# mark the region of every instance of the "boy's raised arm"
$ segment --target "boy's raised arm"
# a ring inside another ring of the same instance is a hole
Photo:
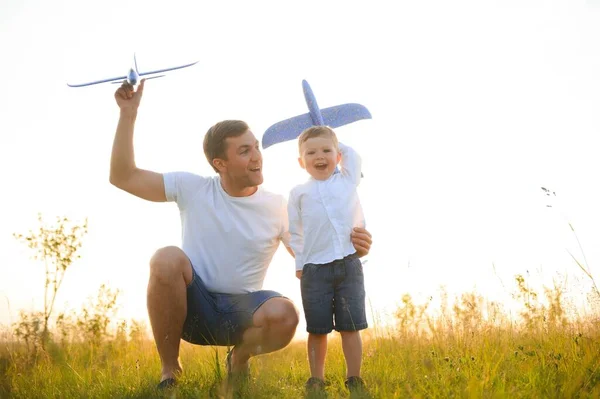
[[[164,183],[162,174],[138,168],[135,163],[133,140],[134,128],[138,110],[143,92],[145,80],[141,80],[136,92],[131,85],[125,82],[115,93],[115,99],[120,109],[120,114],[112,149],[109,180],[112,185],[143,199],[156,202],[163,202],[167,200],[165,193]]]
[[[361,178],[362,164],[362,160],[359,154],[351,147],[340,142],[338,143],[341,155],[342,155],[340,164],[342,173],[352,179],[352,180],[357,186],[360,182]]]

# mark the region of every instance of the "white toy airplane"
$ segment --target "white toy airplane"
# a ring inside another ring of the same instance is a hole
[[[156,76],[146,77],[146,76],[184,68],[191,66],[197,63],[198,61],[189,64],[163,69],[147,72],[140,73],[138,69],[135,54],[134,55],[134,66],[130,69],[128,74],[124,76],[109,78],[96,81],[78,84],[71,84],[67,83],[68,86],[73,87],[80,87],[98,84],[103,83],[110,82],[114,84],[121,84],[125,80],[130,84],[134,86],[138,83],[141,77],[145,77],[145,79],[150,79],[157,78],[165,76],[164,74]]]

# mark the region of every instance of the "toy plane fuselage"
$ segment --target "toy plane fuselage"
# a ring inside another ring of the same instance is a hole
[[[127,75],[109,78],[95,81],[77,84],[71,84],[67,83],[68,86],[73,87],[81,87],[104,83],[120,84],[126,81],[133,86],[139,83],[140,77],[147,79],[159,78],[165,76],[163,73],[162,75],[150,76],[156,74],[188,67],[197,63],[198,61],[189,64],[173,67],[140,73],[138,69],[135,54],[134,55],[134,65],[130,69]]]
[[[127,76],[127,82],[132,85],[135,86],[138,82],[139,78],[139,74],[133,69],[135,68],[130,68],[130,70]]]

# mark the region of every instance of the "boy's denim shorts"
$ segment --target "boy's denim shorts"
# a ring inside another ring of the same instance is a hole
[[[241,342],[244,331],[253,325],[253,316],[256,310],[270,298],[283,297],[279,292],[265,290],[244,294],[222,294],[209,292],[206,287],[192,267],[192,281],[187,288],[187,315],[183,328],[182,339],[193,344],[204,345],[233,346]]]
[[[368,325],[366,318],[363,266],[359,258],[354,254],[327,264],[305,264],[301,279],[301,288],[302,300],[307,327],[306,332],[317,334],[328,334],[334,329],[338,331],[356,331],[366,329]]]

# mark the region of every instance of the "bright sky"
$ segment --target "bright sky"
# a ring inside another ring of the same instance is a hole
[[[364,159],[364,178],[359,191],[374,243],[365,268],[368,298],[376,314],[393,310],[404,292],[419,298],[437,295],[442,284],[452,293],[475,289],[488,298],[503,300],[515,274],[530,272],[533,281],[548,282],[559,272],[582,278],[566,250],[581,254],[565,220],[573,223],[595,276],[600,279],[600,235],[598,135],[600,131],[600,0],[369,2],[332,1],[274,2],[171,2],[166,6],[143,1],[105,1],[96,5],[74,1],[5,0],[0,4],[1,83],[0,90],[0,166],[4,174],[0,210],[0,325],[17,320],[18,310],[42,307],[43,268],[29,259],[29,252],[11,236],[35,227],[38,211],[50,219],[58,215],[91,220],[82,260],[68,272],[58,300],[60,307],[77,308],[104,283],[122,290],[122,317],[147,318],[145,300],[149,258],[158,247],[180,244],[179,215],[175,204],[150,204],[120,191],[108,184],[109,157],[119,112],[113,98],[114,84],[72,89],[65,85],[126,74],[135,50],[141,71],[200,61],[196,66],[147,82],[136,128],[136,155],[139,166],[157,171],[183,170],[213,175],[202,153],[203,133],[213,124],[226,118],[247,120],[258,139],[271,124],[307,111],[301,88],[302,79],[309,81],[322,108],[353,101],[367,106],[374,118],[337,129],[341,140],[356,147]],[[306,176],[297,165],[295,143],[289,142],[264,150],[265,187],[284,195]],[[301,309],[299,285],[293,275],[294,263],[282,247],[273,262],[264,286],[291,296]],[[540,186],[556,191],[563,207],[548,208]]]

